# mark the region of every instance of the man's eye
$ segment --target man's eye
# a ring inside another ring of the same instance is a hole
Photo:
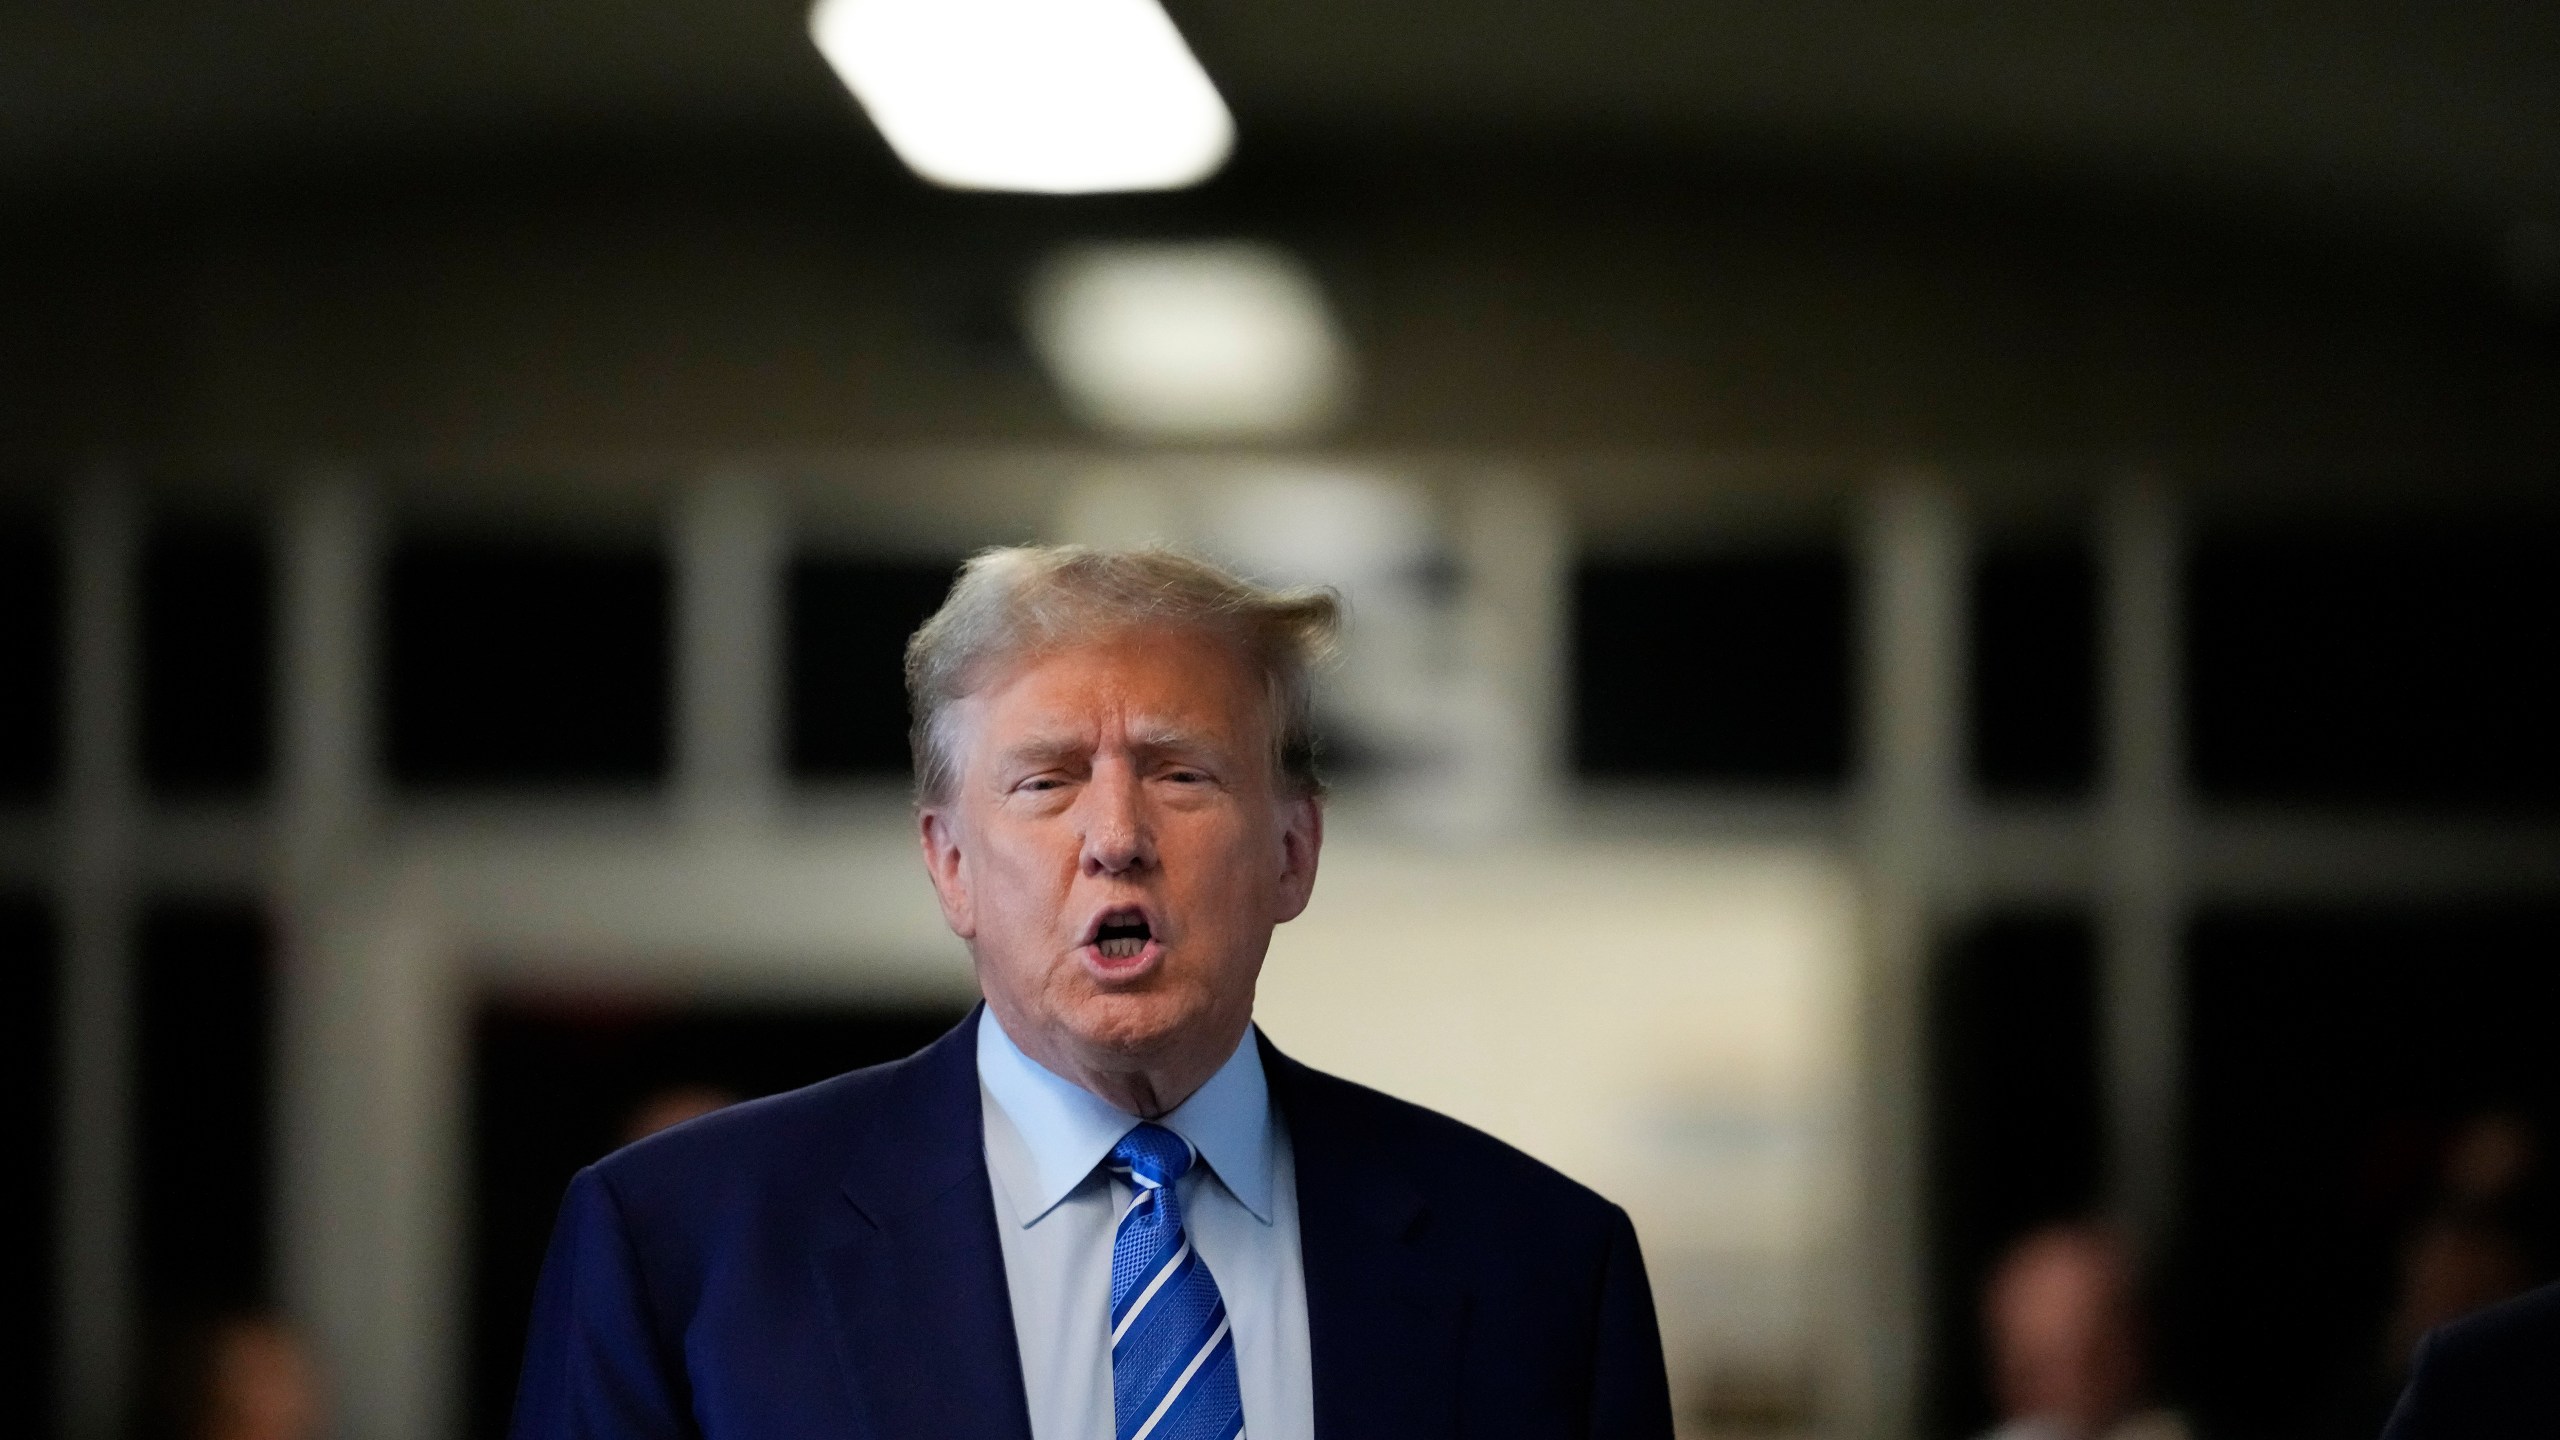
[[[1165,778],[1176,783],[1203,783],[1209,778],[1204,772],[1188,769],[1178,769],[1166,772]]]
[[[1067,783],[1063,778],[1052,776],[1037,776],[1024,781],[1019,788],[1028,791],[1047,791],[1061,788]]]

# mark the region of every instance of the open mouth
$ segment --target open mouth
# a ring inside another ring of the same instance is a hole
[[[1107,960],[1126,960],[1136,958],[1154,937],[1151,927],[1143,914],[1135,910],[1118,910],[1105,915],[1097,930],[1093,943],[1100,956]]]

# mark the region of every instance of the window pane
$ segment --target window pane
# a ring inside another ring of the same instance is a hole
[[[50,794],[59,779],[62,688],[62,577],[59,547],[53,534],[26,516],[0,516],[0,801],[33,801]]]
[[[2191,563],[2187,627],[2193,769],[2200,788],[2219,798],[2277,801],[2547,808],[2560,800],[2560,688],[2549,684],[2552,637],[2560,632],[2560,532],[2537,526],[2460,531],[2414,527],[2310,536],[2231,536],[2202,545]]]
[[[396,780],[417,787],[653,780],[665,774],[669,749],[668,572],[661,555],[504,542],[435,540],[404,543],[389,566],[384,685],[389,769]]]
[[[177,793],[252,791],[267,779],[271,762],[273,612],[269,552],[253,531],[178,530],[154,534],[143,556],[142,586],[140,718],[144,773],[154,789]]]
[[[1995,550],[1983,555],[1975,570],[1972,598],[1972,760],[1976,782],[1991,793],[2075,795],[2088,791],[2097,773],[2100,696],[2097,575],[2088,551],[2077,549]]]
[[[1574,749],[1578,771],[1591,778],[1648,778],[1782,783],[1837,782],[1848,772],[1851,743],[1850,583],[1845,557],[1835,549],[1584,563],[1575,578]]]
[[[903,682],[903,652],[909,636],[945,599],[957,562],[811,556],[795,562],[789,575],[789,767],[803,778],[904,777],[909,773],[908,711]]]

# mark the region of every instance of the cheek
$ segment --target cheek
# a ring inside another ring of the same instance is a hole
[[[1049,866],[1026,864],[1012,867],[1004,881],[1010,908],[1026,924],[1045,924],[1056,919],[1063,909],[1063,895]]]
[[[1252,825],[1236,825],[1232,822],[1205,822],[1186,836],[1178,852],[1167,846],[1167,879],[1174,879],[1213,910],[1230,910],[1220,899],[1236,902],[1267,887],[1277,868],[1277,848]],[[1190,856],[1190,863],[1183,863],[1183,856]]]
[[[981,911],[1009,931],[1018,933],[1045,929],[1061,909],[1054,865],[1048,863],[1044,850],[1016,835],[986,843],[979,853],[975,888]]]
[[[1276,898],[1280,869],[1280,849],[1271,834],[1257,827],[1227,824],[1197,838],[1202,842],[1195,852],[1203,862],[1190,867],[1187,886],[1197,929],[1204,934],[1249,935],[1259,917]]]

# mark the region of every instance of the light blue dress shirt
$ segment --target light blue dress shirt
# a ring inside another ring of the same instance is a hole
[[[986,1010],[976,1032],[984,1137],[1034,1440],[1114,1440],[1109,1311],[1110,1264],[1118,1222],[1133,1194],[1101,1167],[1111,1147],[1139,1120],[1030,1060]],[[1203,1158],[1180,1183],[1182,1214],[1193,1243],[1215,1278],[1233,1326],[1246,1440],[1313,1440],[1312,1377],[1294,1169],[1288,1138],[1272,1105],[1251,1027],[1234,1054],[1194,1095],[1158,1122],[1184,1137]]]

